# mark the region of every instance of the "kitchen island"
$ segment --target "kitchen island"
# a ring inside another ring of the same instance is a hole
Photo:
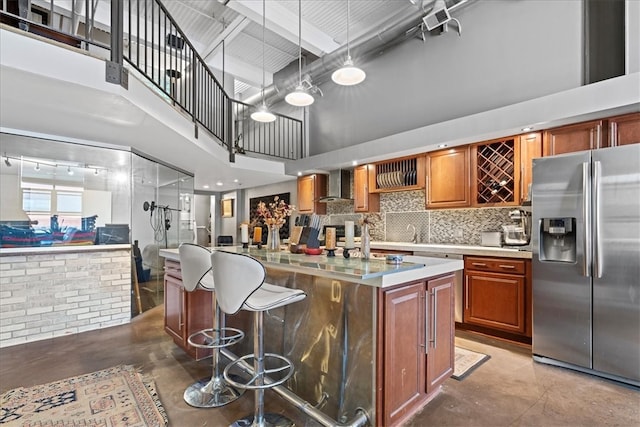
[[[280,394],[295,394],[298,408],[324,425],[339,424],[361,425],[363,418],[373,425],[387,426],[400,424],[418,411],[439,392],[441,383],[452,374],[454,325],[453,314],[453,272],[463,269],[463,261],[422,257],[405,257],[406,262],[398,265],[386,264],[383,259],[369,259],[317,256],[232,247],[224,247],[219,250],[246,253],[258,259],[266,267],[268,283],[301,289],[307,293],[307,298],[302,302],[271,311],[265,318],[266,351],[284,355],[294,361],[296,371]],[[185,302],[192,294],[165,290],[165,327],[179,345],[187,343],[179,340],[191,334],[189,319],[196,317]],[[249,313],[241,312],[227,318],[227,325],[242,329],[248,335],[243,342],[232,348],[230,358],[252,352],[251,319]],[[175,287],[179,282],[179,257],[177,249],[160,250],[168,265],[165,286]],[[201,310],[197,317],[210,319],[211,310],[192,304]],[[182,307],[186,312],[180,314],[178,323],[171,318],[177,307]]]

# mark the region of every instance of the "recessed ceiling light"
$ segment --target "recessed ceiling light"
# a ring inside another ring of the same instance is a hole
[[[209,185],[203,185],[204,190],[205,189],[209,189],[210,188]]]
[[[301,176],[302,174],[301,170],[300,172],[299,170],[297,173],[298,176]]]
[[[219,186],[223,186],[223,182],[219,181],[215,183],[217,184],[215,185]]]
[[[521,129],[523,130],[521,131],[527,132],[532,130],[534,128],[530,127],[525,127]]]
[[[234,179],[233,181],[234,183],[238,183],[240,181],[238,179]]]
[[[355,161],[352,161],[352,164],[353,166],[357,166],[358,163],[357,160],[353,160]]]
[[[439,144],[438,143],[437,148],[443,148],[447,147],[447,144]]]

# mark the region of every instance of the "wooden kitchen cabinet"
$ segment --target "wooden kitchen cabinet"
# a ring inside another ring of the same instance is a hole
[[[602,148],[609,145],[607,139],[603,136],[604,126],[603,120],[596,120],[545,130],[543,138],[543,156],[549,156],[573,152]]]
[[[472,173],[472,193],[473,206],[481,207],[488,206],[512,206],[520,203],[519,192],[519,184],[520,176],[519,171],[520,159],[519,145],[515,137],[488,141],[471,145],[471,158],[473,162],[471,167]]]
[[[636,143],[640,143],[640,113],[634,113],[625,115],[614,117],[608,119],[609,129],[608,133],[610,146],[618,146]]]
[[[299,177],[297,183],[297,189],[298,197],[296,209],[301,214],[309,214],[313,213],[320,214],[326,214],[326,203],[322,203],[318,201],[321,197],[326,196],[327,186],[327,176],[323,174],[312,174],[305,176]]]
[[[354,196],[354,212],[377,212],[380,210],[379,197],[380,197],[378,193],[371,193],[369,190],[372,179],[375,184],[373,165],[361,165],[354,168],[353,176],[354,188],[353,194]]]
[[[425,157],[421,155],[419,156],[412,156],[394,159],[374,164],[370,171],[369,188],[369,193],[374,193],[404,191],[419,190],[424,189],[425,185]]]
[[[165,330],[179,347],[196,360],[200,360],[211,356],[211,349],[195,348],[189,345],[187,340],[190,335],[201,330],[212,327],[213,322],[212,293],[207,291],[199,290],[191,292],[186,292],[182,284],[180,262],[165,259],[164,289],[164,326]]]
[[[530,272],[531,264],[530,260],[478,257],[465,257],[465,277],[463,301],[464,305],[463,316],[463,323],[471,325],[475,325],[494,330],[531,337],[531,279]]]
[[[449,275],[440,278],[429,280],[427,284],[426,304],[427,310],[427,324],[432,331],[427,331],[426,384],[427,395],[438,388],[453,372],[455,355],[454,350],[454,275]]]
[[[426,188],[425,192],[426,204],[426,208],[442,208],[465,207],[470,206],[470,156],[469,146],[464,146],[427,153],[426,158]]]
[[[382,387],[378,389],[383,391],[383,413],[377,424],[386,426],[402,424],[429,400],[453,371],[454,355],[453,275],[449,275],[420,282],[383,292],[383,310],[382,314],[383,334],[382,338],[384,353]]]
[[[532,161],[536,158],[542,157],[542,136],[540,132],[535,132],[519,136],[520,152],[520,203],[526,200],[530,200],[528,192],[529,190],[529,185],[532,181]]]

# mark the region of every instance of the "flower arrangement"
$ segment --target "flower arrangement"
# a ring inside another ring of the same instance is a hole
[[[274,201],[269,203],[268,205],[261,201],[259,203],[257,209],[257,213],[266,225],[270,226],[274,225],[277,226],[282,226],[285,222],[287,217],[289,217],[295,209],[295,206],[289,204],[282,200],[278,196],[274,196]]]

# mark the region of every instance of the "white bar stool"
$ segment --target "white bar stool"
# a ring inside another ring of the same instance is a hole
[[[211,273],[211,252],[207,248],[194,244],[184,243],[179,246],[182,280],[185,290],[191,292],[197,289],[212,292],[213,324],[212,328],[199,331],[192,334],[188,337],[189,345],[199,348],[205,348],[212,349],[212,377],[204,378],[191,385],[185,390],[183,398],[191,406],[201,408],[211,408],[223,406],[237,399],[244,393],[245,389],[240,389],[229,384],[225,381],[220,368],[220,349],[235,344],[244,338],[244,332],[236,328],[225,327],[225,319],[216,301],[216,294],[213,277]]]
[[[254,353],[242,357],[226,366],[223,373],[225,380],[236,387],[254,390],[254,414],[234,422],[231,426],[256,426],[256,427],[293,425],[292,421],[280,414],[264,414],[264,390],[287,382],[294,372],[293,362],[284,356],[264,351],[264,335],[263,320],[265,311],[303,300],[307,295],[301,290],[272,285],[264,282],[266,274],[264,266],[257,260],[247,255],[220,251],[214,251],[211,256],[211,261],[219,306],[226,314],[236,314],[240,309],[254,312]],[[248,359],[253,359],[254,372],[253,377],[244,383],[240,383],[231,378],[229,372],[232,367]],[[267,385],[264,382],[265,374],[281,373],[282,377]],[[265,357],[280,362],[282,366],[271,369],[265,369]]]

